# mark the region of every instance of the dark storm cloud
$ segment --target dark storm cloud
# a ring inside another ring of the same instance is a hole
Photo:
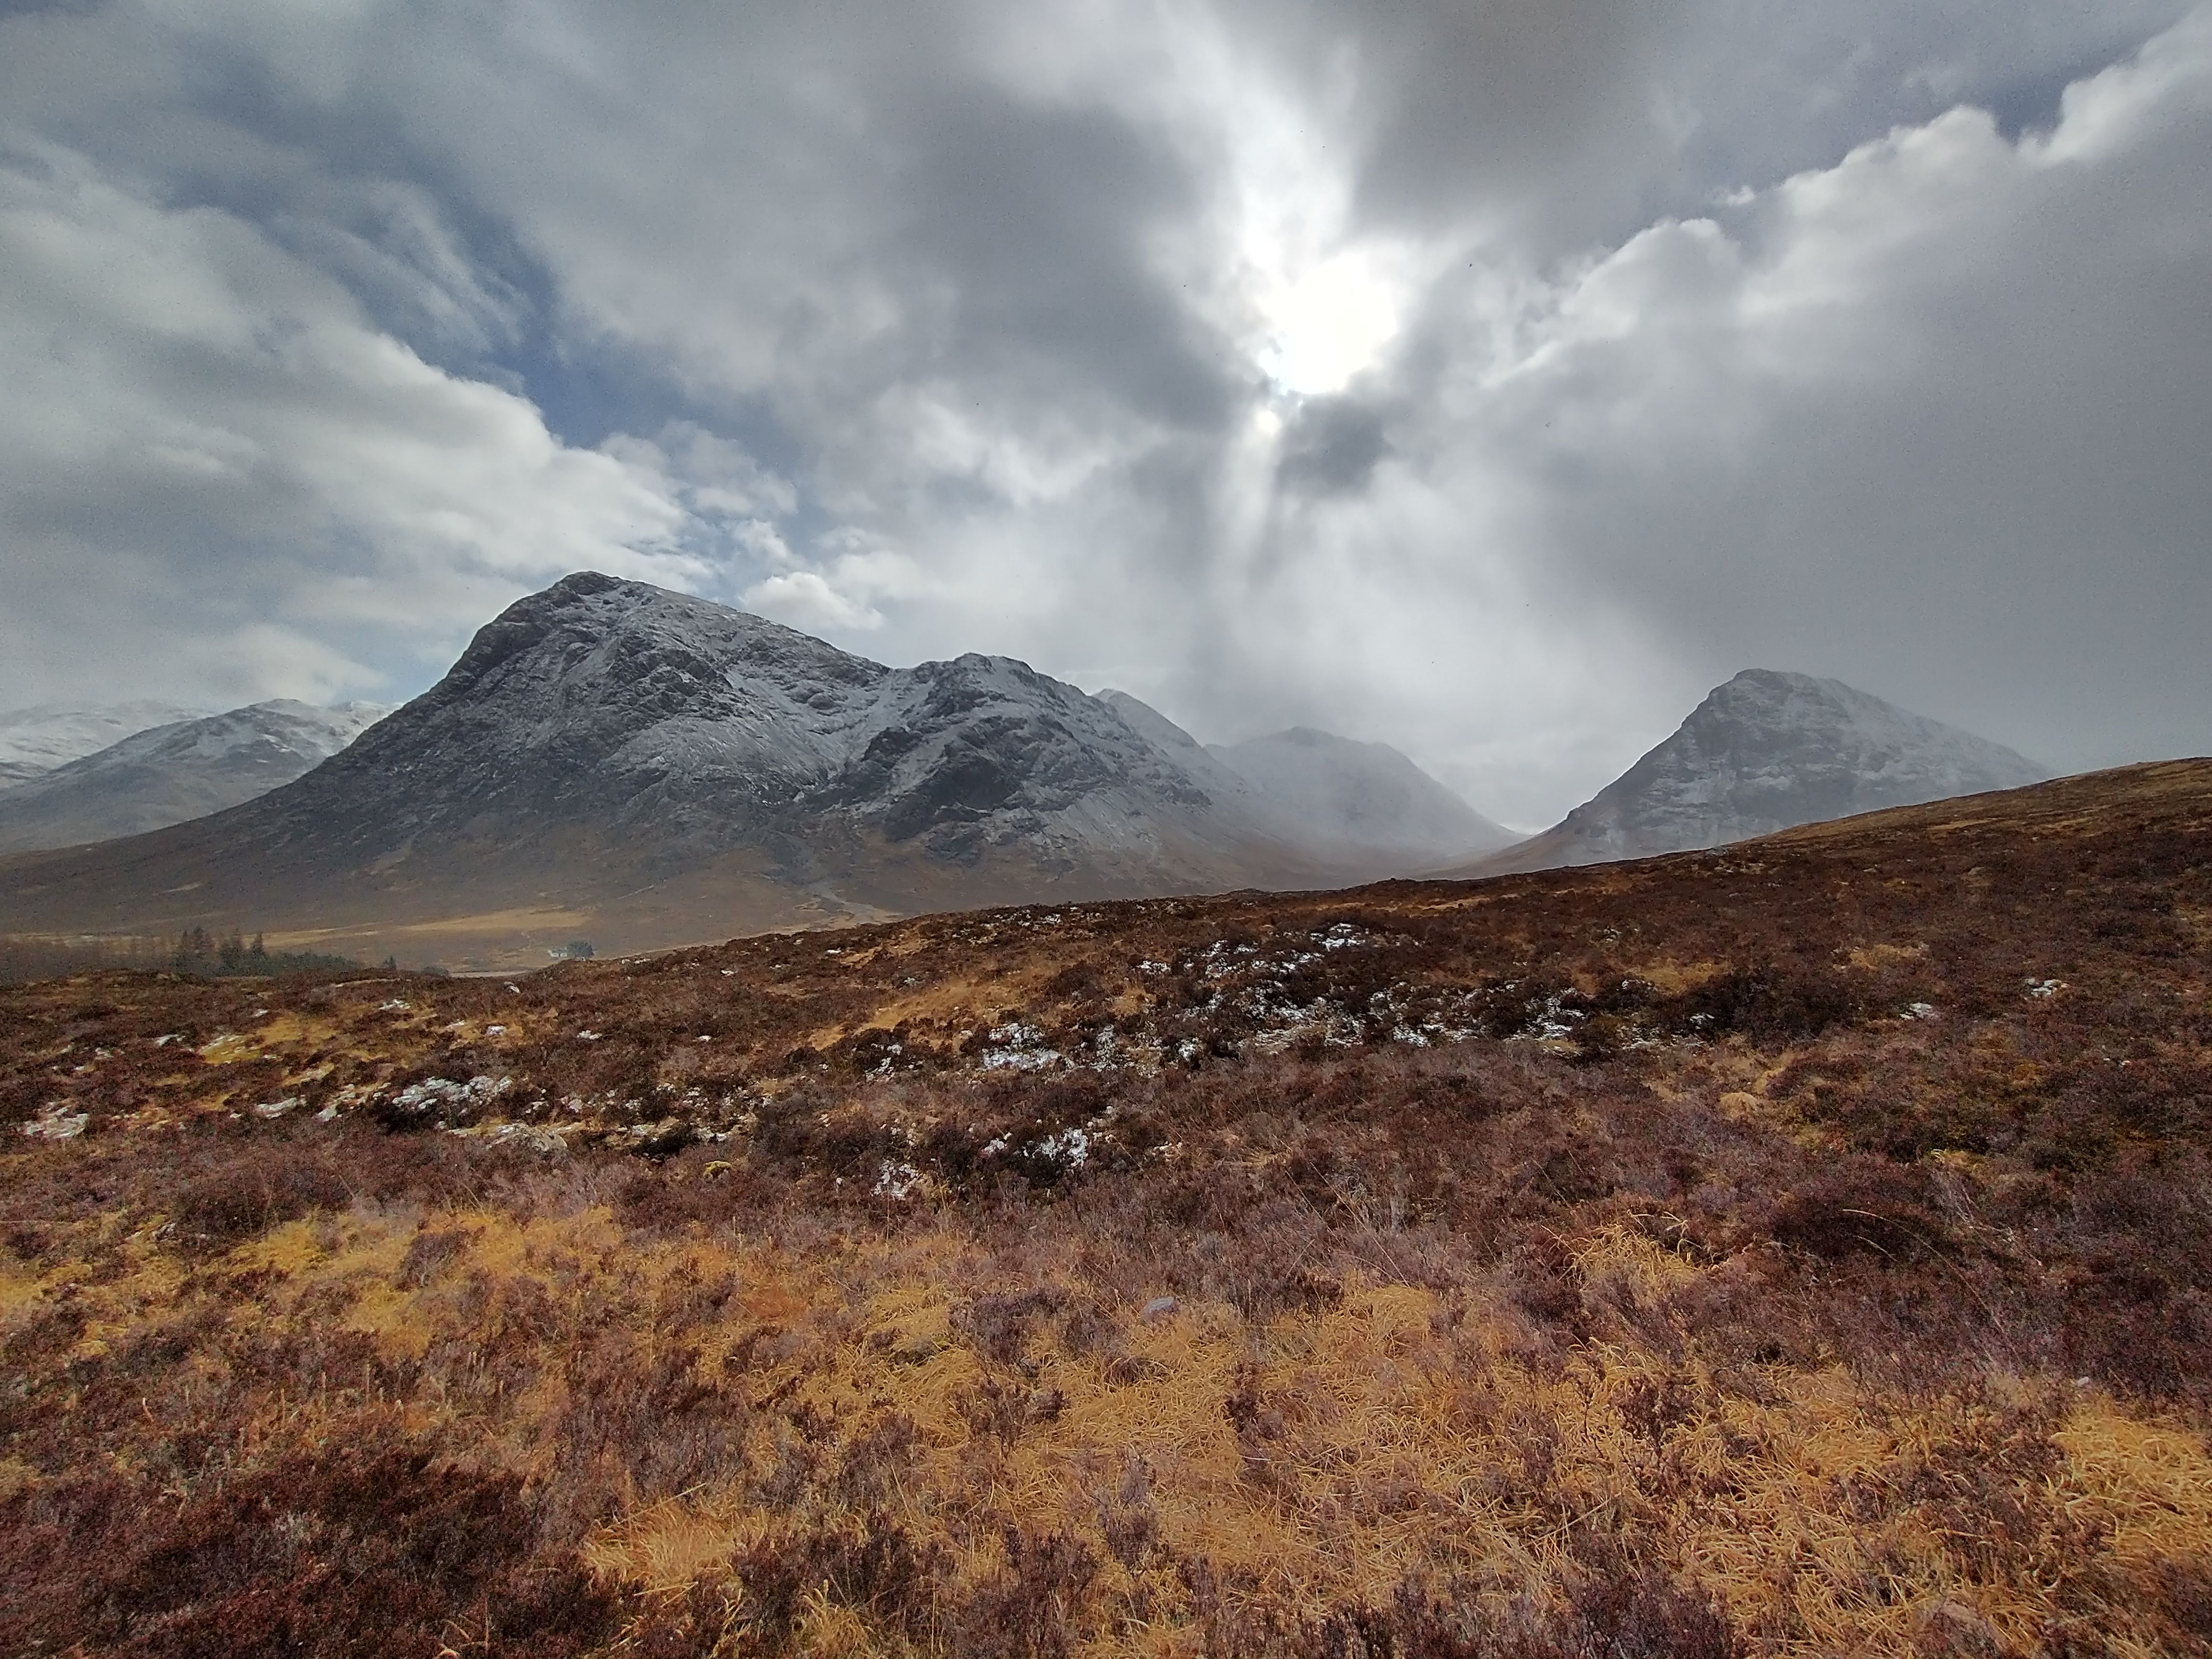
[[[1239,5],[1239,18],[1322,106],[1334,92],[1351,105],[1340,137],[1356,158],[1358,201],[1365,219],[1427,233],[1454,222],[1538,258],[1626,235],[1656,216],[1702,207],[1715,191],[1769,185],[1797,170],[1831,165],[1852,147],[1898,125],[1922,123],[1962,102],[1995,108],[2008,123],[2048,124],[2064,85],[2112,62],[2189,11],[2191,0],[2121,0],[2093,8],[2047,0],[1999,9],[1981,0],[1872,0],[1842,9],[1784,0],[1676,0],[1667,5],[1626,7],[1597,0],[1410,0],[1381,8],[1353,0],[1304,0],[1304,3]]]
[[[170,690],[408,692],[499,601],[580,563],[743,600],[885,659],[1004,649],[1087,684],[1122,684],[1212,737],[1301,721],[1406,745],[1496,814],[1534,823],[1590,792],[1729,672],[1753,661],[1832,672],[2068,764],[2207,745],[2206,573],[2203,123],[2212,26],[2175,3],[1878,0],[1852,9],[1705,0],[1637,9],[1577,3],[868,3],[283,7],[213,1],[0,10],[1,536],[11,584],[0,702],[97,690],[151,660]]]
[[[1521,465],[1549,477],[1554,532],[1580,583],[1626,599],[1715,678],[1763,653],[1870,683],[2068,767],[2204,746],[2212,662],[2198,646],[2212,613],[2212,479],[2193,461],[2212,427],[2212,313],[2191,301],[2212,265],[2212,191],[2200,161],[2212,145],[2212,39],[2203,30],[2152,64],[2106,76],[2051,139],[2010,144],[1981,115],[1963,113],[1862,155],[1849,170],[1764,202],[1737,246],[1717,232],[1659,232],[1593,280],[1637,285],[1644,326],[1636,338],[1577,340],[1518,395],[1540,410],[1572,386],[1584,422],[1570,433],[1523,428],[1513,442]],[[1649,407],[1632,468],[1595,409]],[[2195,77],[2196,96],[2141,104],[2166,74]],[[1709,374],[1680,373],[1682,356],[1704,358]],[[1844,282],[1849,304],[1820,287]]]

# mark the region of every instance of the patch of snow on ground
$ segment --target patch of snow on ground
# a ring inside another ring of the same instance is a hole
[[[1045,1136],[1036,1143],[1033,1148],[1035,1155],[1072,1170],[1082,1167],[1088,1160],[1090,1154],[1090,1137],[1082,1127],[1070,1127]]]
[[[405,1086],[392,1097],[394,1108],[414,1116],[424,1115],[434,1109],[457,1112],[483,1106],[507,1094],[513,1086],[513,1079],[480,1075],[465,1081],[434,1078]]]
[[[897,1200],[906,1200],[920,1188],[924,1179],[921,1171],[910,1164],[886,1159],[882,1163],[878,1176],[872,1189],[874,1195]]]
[[[50,1104],[37,1116],[21,1126],[21,1133],[29,1137],[58,1140],[75,1139],[83,1133],[89,1123],[89,1113],[70,1113],[62,1105]]]
[[[1064,1057],[1058,1051],[1045,1046],[1045,1034],[1038,1028],[1018,1023],[992,1029],[986,1039],[993,1046],[981,1057],[983,1069],[1012,1069],[1028,1072],[1061,1063]]]

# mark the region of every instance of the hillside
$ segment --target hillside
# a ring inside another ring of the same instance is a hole
[[[1201,744],[1182,728],[1128,693],[1109,689],[1097,695],[1154,747],[1173,758],[1211,793],[1261,824],[1278,840],[1304,848],[1327,865],[1338,884],[1407,874],[1474,853],[1500,849],[1515,841],[1513,834],[1487,819],[1401,752],[1383,744],[1358,742],[1309,727],[1296,727],[1230,744]]]
[[[1506,847],[1516,838],[1484,817],[1401,752],[1385,744],[1357,742],[1311,728],[1297,727],[1228,745],[1210,745],[1207,752],[1255,787],[1267,811],[1285,825],[1328,845],[1346,863],[1364,864],[1370,877],[1427,869],[1456,856]]]
[[[1711,852],[1467,883],[1392,883],[1351,892],[1031,906],[778,937],[473,981],[392,974],[239,982],[106,973],[0,991],[0,1544],[11,1565],[0,1650],[204,1653],[1711,1656],[1844,1653],[2171,1655],[2212,1644],[2212,763],[2156,764],[1810,827]]]
[[[1668,738],[1599,793],[1540,836],[1449,873],[1485,875],[1638,857],[1723,845],[1805,823],[2033,783],[2050,775],[2046,769],[2001,745],[1907,711],[1837,681],[1765,670],[1747,670],[1712,691]]]

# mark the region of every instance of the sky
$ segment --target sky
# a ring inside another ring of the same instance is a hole
[[[886,663],[1001,652],[1083,687],[1133,691],[1210,741],[1305,724],[1397,745],[1498,820],[1534,829],[1597,790],[1741,667],[1830,675],[2069,770],[2212,750],[2212,7],[2154,0],[811,0],[808,5],[553,0],[0,0],[0,708],[70,700],[404,699],[432,684],[484,620],[568,571],[595,568],[741,605]]]

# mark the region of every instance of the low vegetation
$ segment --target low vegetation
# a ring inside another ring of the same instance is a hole
[[[1152,1654],[1467,1659],[1880,1652],[2075,1656],[2212,1652],[2212,769],[2188,763],[1855,821],[1711,854],[1479,884],[994,911],[466,981],[357,970],[293,980],[99,971],[0,991],[0,1651],[30,1654]]]
[[[201,976],[240,975],[264,977],[359,970],[361,963],[345,957],[325,953],[270,950],[258,933],[249,941],[240,931],[216,936],[197,926],[172,939],[103,938],[0,938],[0,984],[16,983],[94,971],[163,971]]]

